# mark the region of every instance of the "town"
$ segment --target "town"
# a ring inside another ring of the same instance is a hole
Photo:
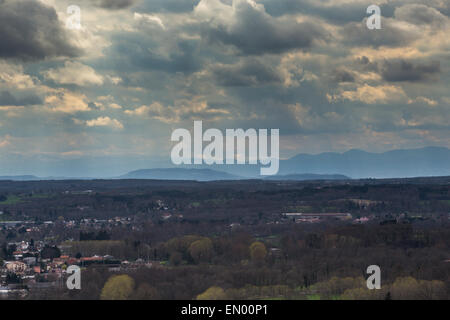
[[[239,290],[250,290],[248,297],[271,297],[298,298],[331,294],[323,283],[354,277],[348,290],[360,285],[358,270],[385,259],[389,252],[396,252],[395,263],[403,267],[389,272],[392,286],[403,277],[412,276],[438,281],[440,294],[445,296],[450,264],[448,253],[450,198],[447,178],[401,180],[277,182],[269,181],[210,182],[138,180],[47,181],[33,182],[0,181],[0,299],[75,298],[99,299],[108,279],[117,275],[127,275],[136,282],[136,289],[129,298],[199,298],[210,295],[208,287],[221,296],[231,298],[243,297]],[[166,284],[175,274],[188,271],[199,277],[206,267],[212,275],[203,282],[187,288],[189,280],[180,280],[181,291]],[[90,279],[79,291],[66,288],[67,268],[73,265],[80,266],[83,279]],[[242,273],[265,271],[269,280],[249,277],[231,281],[224,276],[238,271]],[[332,269],[342,259],[355,260],[354,250],[360,252],[359,262],[355,262],[353,267]],[[425,264],[420,257],[423,248],[433,248],[433,257]],[[279,273],[286,268],[291,270],[289,279]],[[317,269],[310,264],[318,258],[322,267]],[[349,294],[343,289],[335,293],[345,297]],[[422,266],[419,273],[414,269],[417,264]],[[218,282],[221,289],[214,289]]]

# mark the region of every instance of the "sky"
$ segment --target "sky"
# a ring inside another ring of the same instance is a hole
[[[171,134],[175,128],[192,129],[194,120],[202,120],[204,128],[280,129],[280,157],[288,158],[299,153],[344,152],[350,149],[359,149],[373,152],[429,146],[450,147],[450,36],[450,1],[442,0],[141,0],[0,0],[0,175],[34,174],[41,176],[112,176],[136,169],[167,166],[170,162]],[[381,6],[381,30],[370,30],[366,27],[367,7],[373,4]],[[71,4],[81,9],[81,29],[67,28],[67,21],[72,15],[66,11]]]

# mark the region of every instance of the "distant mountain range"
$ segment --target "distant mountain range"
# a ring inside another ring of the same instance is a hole
[[[450,176],[450,149],[439,147],[427,147],[418,149],[394,150],[382,153],[375,153],[358,150],[351,150],[341,153],[328,152],[314,155],[310,154],[299,154],[291,158],[284,160],[280,160],[278,176],[311,174],[326,175],[343,175],[352,179],[373,178],[396,178],[442,176]],[[209,168],[216,170],[224,171],[234,175],[249,178],[264,178],[259,175],[260,169],[260,165],[214,165]],[[205,166],[198,166],[195,168],[205,168]],[[272,177],[269,179],[276,179],[276,177]]]
[[[33,175],[19,175],[17,176],[0,176],[0,180],[4,180],[21,181],[32,181],[39,180],[41,179]]]
[[[247,179],[245,177],[234,175],[221,171],[209,169],[197,169],[175,168],[167,168],[165,169],[146,169],[133,171],[125,175],[119,177],[119,179],[145,179],[168,180],[189,180],[204,181],[227,180],[232,180]],[[294,180],[298,181],[313,180],[346,180],[351,178],[341,175],[299,174],[292,174],[290,175],[278,175],[265,177],[268,180]]]
[[[221,171],[209,169],[197,169],[175,168],[166,168],[162,169],[144,169],[133,171],[121,176],[112,179],[140,179],[163,180],[182,180],[205,181],[232,180],[246,179],[247,178],[234,175]],[[269,176],[264,179],[269,180],[290,180],[295,181],[318,180],[346,180],[351,178],[346,176],[336,174],[332,175],[308,174],[292,174],[288,175],[281,175]],[[54,177],[46,177],[42,178],[31,175],[25,175],[21,176],[0,176],[0,180],[23,181],[56,180],[89,180],[93,178],[76,178]]]
[[[302,181],[307,180],[337,180],[369,178],[397,178],[443,176],[450,176],[450,149],[439,147],[428,147],[417,149],[395,150],[382,153],[374,153],[358,150],[352,150],[342,153],[323,153],[315,155],[307,154],[299,154],[289,159],[280,161],[280,169],[277,176],[259,176],[260,165],[215,165],[211,166],[201,165],[159,169],[145,169],[133,171],[118,177],[104,177],[104,179],[146,179],[169,180],[192,180],[203,181],[249,179],[288,180]],[[0,180],[30,181],[41,180],[66,180],[73,179],[84,180],[93,178],[46,177],[42,178],[31,175],[23,175],[19,176],[0,176]]]
[[[144,179],[167,180],[190,180],[203,181],[226,180],[236,180],[241,178],[239,177],[225,172],[208,169],[197,169],[175,168],[165,168],[163,169],[145,169],[133,171],[119,177],[119,179]]]
[[[321,174],[332,174],[339,173],[354,178],[391,178],[414,177],[437,176],[445,176],[450,175],[450,149],[439,147],[426,147],[426,148],[402,150],[395,150],[382,153],[372,153],[359,150],[352,150],[342,153],[324,153],[316,155],[300,154],[289,159],[280,162],[280,169],[279,174],[306,173]]]

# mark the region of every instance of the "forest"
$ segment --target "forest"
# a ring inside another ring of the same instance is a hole
[[[78,259],[81,268],[82,290],[72,290],[56,285],[37,289],[16,278],[28,290],[25,299],[268,299],[284,300],[339,299],[450,299],[450,191],[448,178],[400,180],[311,181],[307,182],[258,180],[226,182],[156,181],[147,180],[99,181],[0,182],[0,263],[13,259],[15,242],[41,243],[44,247],[29,254],[42,264],[48,260],[60,261],[63,256]],[[381,290],[368,290],[366,268],[375,264],[381,268]],[[50,271],[35,275],[35,281],[56,283]],[[108,257],[99,262],[92,261],[91,257]]]

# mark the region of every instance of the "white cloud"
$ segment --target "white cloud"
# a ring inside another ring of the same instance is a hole
[[[432,99],[426,97],[420,96],[414,99],[410,99],[408,102],[408,104],[412,104],[414,103],[421,104],[425,104],[431,106],[435,106],[439,103],[438,102]]]
[[[11,88],[20,89],[27,89],[34,88],[39,82],[39,80],[28,75],[23,73],[23,67],[20,65],[14,65],[6,63],[7,62],[0,61],[0,85]]]
[[[111,103],[110,105],[109,103],[109,107],[113,109],[122,109],[122,106],[115,103]]]
[[[194,98],[193,100],[184,99],[176,100],[174,106],[163,106],[160,102],[155,102],[148,106],[144,105],[133,110],[124,110],[125,113],[131,116],[146,116],[165,123],[176,123],[184,120],[201,119],[216,120],[230,117],[230,114],[228,110],[212,108],[209,107],[207,102],[198,98]]]
[[[343,91],[337,94],[333,95],[327,94],[327,99],[331,102],[342,100],[356,101],[360,101],[366,104],[385,103],[396,101],[403,101],[407,99],[407,97],[404,91],[401,87],[393,85],[386,85],[372,86],[365,84],[357,88],[353,91]]]
[[[158,25],[161,29],[165,30],[166,28],[162,21],[159,17],[155,15],[143,14],[135,12],[134,15],[134,19],[140,22],[149,23],[149,24]]]
[[[151,107],[152,106],[147,106],[143,105],[143,106],[137,108],[133,110],[124,110],[125,114],[130,115],[136,115],[141,116],[146,114],[150,111]],[[158,104],[159,106],[159,103],[155,103]],[[152,105],[154,105],[153,103]]]
[[[116,129],[123,129],[124,127],[122,123],[116,119],[111,119],[111,118],[107,116],[105,117],[99,117],[96,119],[94,119],[86,121],[86,125],[89,127],[98,127],[96,126],[103,127],[110,127]]]
[[[100,85],[104,84],[104,79],[102,75],[97,74],[95,70],[88,66],[76,61],[65,61],[64,67],[56,69],[50,69],[42,73],[47,80],[50,80],[58,84],[74,84],[79,86]]]
[[[87,98],[84,94],[75,93],[64,89],[53,89],[49,91],[52,93],[45,98],[45,103],[48,107],[47,110],[49,111],[56,112],[71,113],[88,111],[92,110],[88,107]]]

